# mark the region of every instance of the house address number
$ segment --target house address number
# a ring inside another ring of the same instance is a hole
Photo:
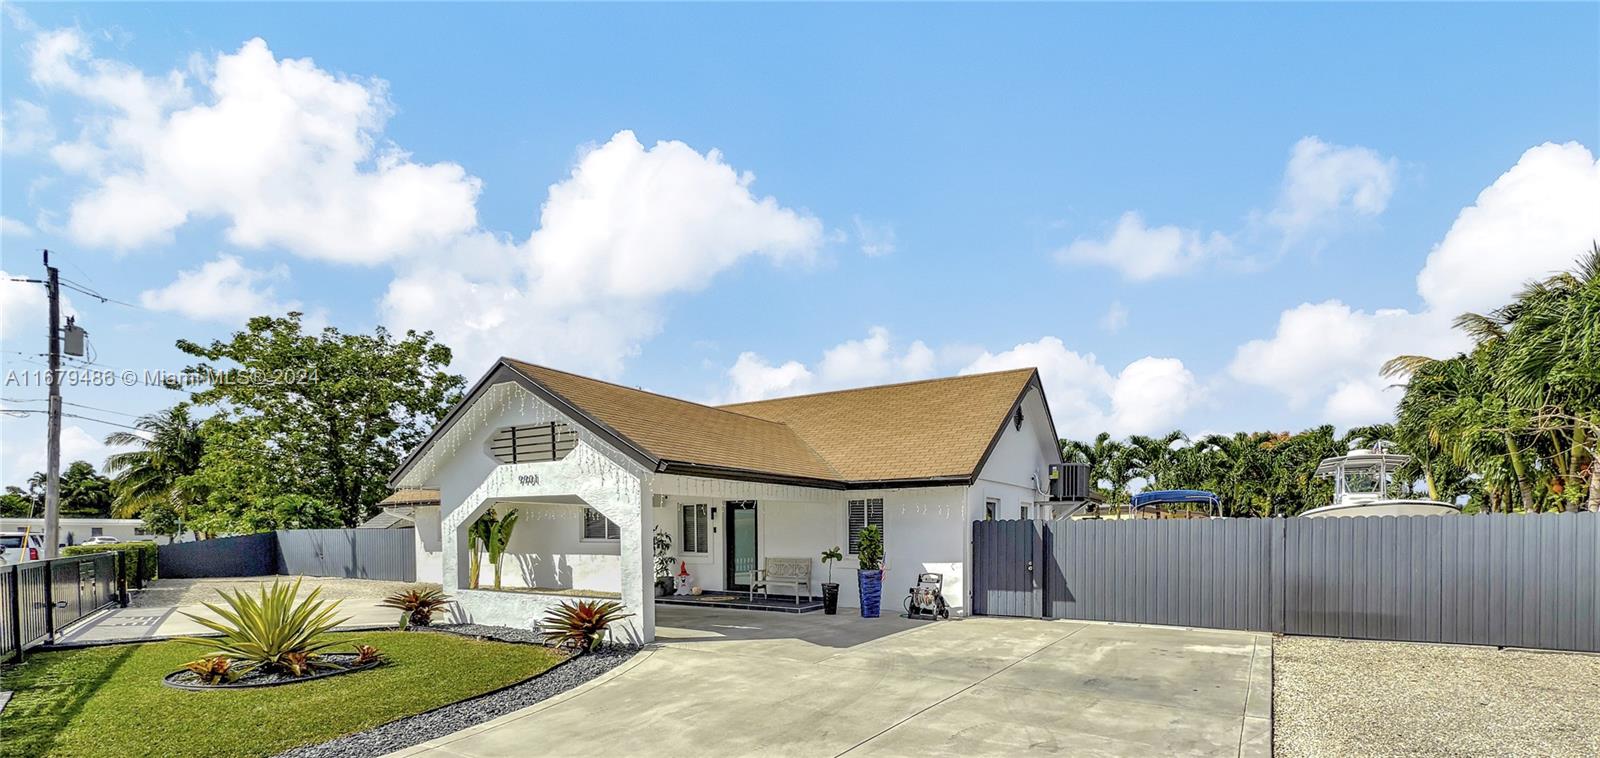
[[[531,474],[529,475],[518,475],[518,483],[527,486],[537,486],[540,482],[538,474]]]

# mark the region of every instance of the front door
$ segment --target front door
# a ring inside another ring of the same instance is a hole
[[[757,566],[757,501],[729,501],[725,503],[726,519],[726,566],[725,586],[730,590],[748,590]]]

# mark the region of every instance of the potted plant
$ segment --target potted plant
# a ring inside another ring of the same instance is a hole
[[[863,618],[875,618],[879,616],[882,582],[883,542],[881,528],[875,525],[867,525],[858,534],[858,585],[860,600],[860,613]]]
[[[654,530],[653,543],[655,574],[655,595],[659,597],[671,593],[672,579],[671,570],[677,559],[669,554],[673,544],[671,536],[661,530],[658,524]]]
[[[823,598],[825,615],[836,615],[839,588],[838,584],[833,582],[831,577],[832,563],[844,559],[839,547],[837,546],[822,552],[821,561],[828,567],[828,581],[821,585]]]

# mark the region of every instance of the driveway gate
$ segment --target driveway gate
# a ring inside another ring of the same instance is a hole
[[[980,521],[973,524],[973,613],[988,615],[1112,621],[1355,638],[1507,646],[1600,652],[1600,513],[1567,514],[1259,519],[1024,521]]]

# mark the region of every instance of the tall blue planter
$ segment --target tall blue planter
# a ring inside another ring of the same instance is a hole
[[[882,586],[882,569],[876,570],[858,570],[858,585],[860,600],[860,613],[863,618],[879,618]]]

